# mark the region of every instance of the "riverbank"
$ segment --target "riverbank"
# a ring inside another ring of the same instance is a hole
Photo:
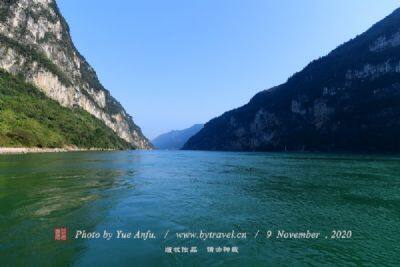
[[[84,148],[73,147],[57,148],[49,148],[29,147],[31,148],[25,147],[0,147],[0,155],[3,154],[18,154],[39,153],[51,153],[68,152],[89,151],[112,151],[116,149],[91,148],[90,149]]]

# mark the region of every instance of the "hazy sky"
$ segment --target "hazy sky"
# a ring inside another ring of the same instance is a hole
[[[59,5],[70,26],[73,39],[78,49],[95,69],[101,82],[122,104],[149,138],[170,130],[186,128],[196,123],[203,123],[224,112],[247,103],[252,96],[259,91],[284,82],[293,73],[299,71],[310,61],[326,54],[340,44],[361,33],[400,6],[399,2],[395,0],[259,0],[107,0],[58,0]]]

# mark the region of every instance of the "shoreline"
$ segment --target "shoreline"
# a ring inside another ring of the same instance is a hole
[[[0,155],[11,154],[20,154],[41,153],[52,153],[71,152],[75,152],[94,151],[115,151],[115,149],[89,148],[91,149],[73,147],[57,148],[49,148],[29,147],[0,147]]]

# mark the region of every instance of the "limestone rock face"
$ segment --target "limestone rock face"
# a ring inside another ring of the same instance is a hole
[[[100,83],[94,70],[76,49],[71,39],[68,25],[60,13],[55,0],[1,0],[0,5],[0,68],[13,74],[23,76],[25,80],[34,84],[49,97],[57,101],[62,105],[71,108],[80,107],[101,120],[120,137],[140,149],[149,149],[153,147],[118,101],[113,98],[109,92]]]
[[[301,71],[294,75],[285,83],[257,94],[248,104],[228,112],[208,122],[200,132],[188,140],[183,149],[206,150],[282,151],[339,151],[400,152],[400,8],[381,21],[372,26],[369,30],[334,50],[326,56],[312,62]]]

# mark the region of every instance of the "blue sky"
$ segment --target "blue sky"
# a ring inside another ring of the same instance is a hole
[[[228,110],[245,104],[257,92],[283,82],[292,74],[300,70],[310,61],[326,54],[340,44],[361,33],[400,6],[399,1],[352,0],[185,0],[58,0],[59,7],[70,25],[72,37],[78,49],[95,69],[101,82],[122,104],[131,115],[147,137],[152,138],[169,130],[186,128],[196,123],[204,123]]]

